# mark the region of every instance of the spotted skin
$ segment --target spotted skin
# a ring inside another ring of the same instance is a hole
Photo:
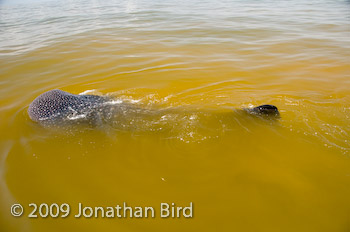
[[[79,118],[79,116],[83,115],[87,116],[92,113],[108,100],[104,97],[93,95],[77,95],[66,92],[58,89],[54,89],[44,93],[37,97],[30,105],[28,109],[28,114],[31,120],[41,123],[42,122],[49,122],[47,121],[55,122],[64,120],[72,118]]]
[[[65,125],[67,122],[76,124],[80,122],[87,122],[92,125],[100,125],[104,122],[111,123],[116,120],[121,122],[126,119],[138,116],[156,115],[166,113],[161,111],[153,111],[137,108],[129,104],[110,104],[112,99],[106,97],[94,95],[76,95],[58,89],[54,89],[44,93],[37,97],[30,105],[28,109],[28,115],[32,121],[45,125]],[[251,115],[272,118],[279,118],[279,112],[276,106],[270,105],[262,105],[254,108],[244,109],[242,110]]]

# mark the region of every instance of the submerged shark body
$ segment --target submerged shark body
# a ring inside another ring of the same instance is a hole
[[[60,125],[70,123],[86,122],[93,125],[117,118],[119,114],[123,114],[128,111],[135,113],[145,114],[146,111],[138,110],[131,106],[124,103],[118,102],[109,97],[93,95],[78,95],[69,93],[61,90],[55,89],[44,93],[37,97],[30,105],[28,109],[28,114],[31,120],[46,125]],[[277,107],[272,105],[262,105],[254,108],[244,109],[243,110],[248,113],[254,115],[273,117],[280,116]]]

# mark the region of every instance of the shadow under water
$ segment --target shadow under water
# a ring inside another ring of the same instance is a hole
[[[94,95],[77,95],[59,90],[51,90],[37,97],[30,105],[28,109],[28,115],[33,121],[46,128],[73,133],[80,131],[95,129],[104,131],[109,133],[118,131],[131,132],[138,135],[146,133],[161,134],[167,137],[174,137],[183,139],[183,135],[195,141],[198,140],[198,135],[201,139],[206,138],[205,134],[210,134],[217,137],[221,134],[239,127],[244,127],[244,124],[266,123],[271,124],[276,124],[280,116],[278,109],[272,105],[263,105],[252,108],[233,109],[231,108],[222,110],[212,109],[203,109],[193,106],[182,106],[161,108],[149,107],[142,107],[115,97]]]

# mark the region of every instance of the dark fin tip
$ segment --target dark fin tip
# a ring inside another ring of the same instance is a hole
[[[273,105],[269,105],[268,104],[264,105],[261,105],[250,109],[246,109],[249,113],[258,115],[263,116],[268,116],[279,117],[280,115],[280,114],[277,107]]]

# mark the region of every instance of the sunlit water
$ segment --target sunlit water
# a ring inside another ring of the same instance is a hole
[[[350,231],[350,3],[346,1],[195,1],[92,1],[6,0],[0,3],[0,231],[275,231]],[[75,93],[86,93],[111,96],[138,109],[157,111],[157,114],[139,114],[130,112],[121,120],[95,128],[81,126],[49,129],[32,122],[27,115],[27,107],[34,98],[44,92],[56,88]],[[157,210],[161,202],[173,202],[184,207],[193,201],[195,217],[175,219],[75,219],[72,215],[65,219],[28,219],[29,204],[33,203],[69,203],[74,209],[78,202],[92,206],[111,206],[125,202],[133,206],[154,206]],[[238,113],[234,110],[260,104],[274,104],[280,109],[281,117],[278,121],[261,119]],[[16,219],[10,215],[10,205],[21,202],[25,207],[25,216]]]

